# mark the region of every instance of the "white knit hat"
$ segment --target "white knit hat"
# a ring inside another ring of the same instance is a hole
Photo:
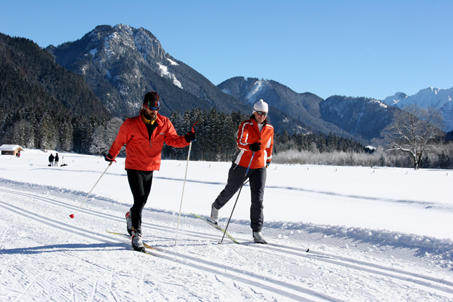
[[[262,111],[267,113],[268,111],[268,105],[267,103],[262,100],[264,99],[260,99],[259,101],[255,103],[253,108],[255,112],[256,111]]]

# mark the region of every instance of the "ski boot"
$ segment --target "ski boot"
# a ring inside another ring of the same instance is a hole
[[[132,248],[137,251],[144,252],[146,251],[142,240],[142,236],[141,231],[135,230],[133,230],[132,233],[132,241],[131,239]]]
[[[211,222],[216,225],[218,224],[219,216],[219,209],[217,209],[214,207],[214,203],[212,204],[211,213]]]
[[[255,243],[266,244],[267,244],[267,242],[264,238],[261,232],[262,231],[257,231],[259,232],[253,232],[253,238]]]
[[[126,214],[125,216],[127,224],[127,230],[128,234],[132,236],[133,227],[132,226],[132,222],[131,211],[129,210]]]

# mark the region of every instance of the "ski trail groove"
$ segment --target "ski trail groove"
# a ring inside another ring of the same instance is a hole
[[[337,299],[310,289],[291,284],[267,277],[260,276],[255,273],[221,264],[199,258],[185,254],[182,254],[168,250],[162,252],[151,251],[152,254],[169,261],[178,263],[189,267],[198,269],[202,271],[229,278],[234,281],[260,288],[266,291],[270,291],[295,300],[298,301],[313,301],[299,295],[304,294],[309,296],[313,296],[324,301],[333,301],[337,302],[342,300]],[[250,277],[254,278],[256,281],[250,279]]]
[[[269,244],[269,246],[252,245],[252,246],[270,250],[289,255],[297,255],[301,257],[314,259],[325,262],[352,268],[386,276],[400,279],[405,281],[412,282],[429,287],[434,285],[426,281],[429,281],[448,286],[449,287],[435,287],[448,293],[453,293],[453,283],[446,280],[410,272],[394,268],[386,267],[381,265],[340,256],[316,251],[306,252],[299,248],[294,248],[282,245]],[[404,277],[392,274],[401,274],[407,277]],[[416,278],[423,279],[424,281],[413,279],[411,278]],[[296,249],[300,251],[293,251]]]
[[[431,277],[398,269],[336,255],[314,251],[306,253],[304,249],[277,244],[271,244],[266,246],[251,245],[269,253],[273,251],[293,257],[302,257],[368,273],[397,279],[430,288],[434,288],[449,294],[453,293],[453,283],[446,280]],[[185,254],[177,253],[168,249],[159,256],[169,261],[181,263],[187,266],[217,275],[218,274],[251,286],[255,286],[267,291],[271,288],[274,293],[298,300],[307,299],[296,294],[301,292],[307,295],[322,299],[326,301],[339,301],[339,300],[306,288],[280,281],[262,277],[248,271],[228,266]],[[95,240],[99,240],[111,244],[119,241],[111,239],[104,234],[94,232],[34,213],[22,208],[17,208],[7,203],[0,201],[0,205],[4,208],[19,215],[56,228],[63,229],[74,234]],[[77,206],[47,197],[6,189],[7,194],[27,197],[67,209],[70,208],[75,209]],[[91,210],[81,210],[82,213],[111,221],[124,222],[124,218],[116,217]],[[203,233],[183,230],[182,233],[199,241],[201,237],[210,241],[218,236]],[[144,226],[173,234],[175,230],[152,224],[144,224]],[[36,275],[34,280],[28,284],[21,296],[36,282],[36,278],[42,274]],[[2,245],[6,235],[6,230],[2,236]],[[262,285],[262,282],[269,283],[269,285]],[[112,290],[111,295],[117,300]],[[250,280],[251,275],[255,280]]]
[[[439,290],[449,294],[453,294],[452,284],[446,280],[434,278],[429,277],[400,270],[390,268],[361,261],[354,260],[343,257],[332,256],[332,259],[324,258],[313,257],[310,255],[305,255],[299,254],[298,256],[314,259],[318,261],[324,262],[332,264],[339,266],[346,267],[360,271],[392,278],[401,280],[406,282],[413,283],[430,288],[435,288]],[[344,263],[345,260],[351,263]],[[435,284],[433,283],[440,283],[441,285]],[[448,287],[442,285],[446,285],[450,287]],[[285,252],[286,254],[290,253]]]
[[[261,276],[257,276],[252,272],[248,272],[243,270],[237,269],[205,260],[199,259],[195,257],[181,254],[167,250],[163,253],[152,251],[151,253],[172,262],[176,262],[208,273],[216,274],[253,286],[299,301],[314,301],[300,295],[314,296],[325,301],[341,301],[310,289],[267,278]],[[17,214],[39,222],[46,225],[65,230],[69,232],[96,240],[101,240],[105,243],[119,242],[113,238],[109,238],[106,234],[96,234],[91,231],[69,225],[63,225],[62,223],[37,214],[24,209],[16,209],[0,200],[0,205],[9,210]],[[256,281],[250,280],[252,276]],[[90,212],[86,214],[92,215]],[[220,267],[223,269],[216,269]]]

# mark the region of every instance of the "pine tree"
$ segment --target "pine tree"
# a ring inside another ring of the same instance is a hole
[[[43,115],[39,124],[38,133],[38,138],[39,142],[38,146],[43,150],[56,149],[57,141],[57,132],[55,127],[52,122],[52,120],[50,116],[46,111]]]
[[[102,154],[108,149],[106,141],[106,129],[104,125],[100,125],[98,126],[97,126],[93,134],[93,139],[89,150],[91,154],[95,154],[100,155]]]

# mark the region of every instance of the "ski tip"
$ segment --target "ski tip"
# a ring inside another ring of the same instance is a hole
[[[144,243],[144,247],[151,250],[161,251],[161,250],[146,243]]]

